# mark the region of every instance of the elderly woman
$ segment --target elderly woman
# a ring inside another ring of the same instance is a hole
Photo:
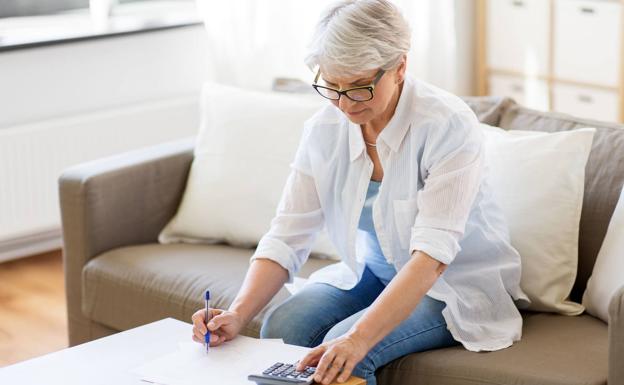
[[[212,331],[212,346],[234,338],[306,261],[316,234],[325,226],[343,261],[315,272],[303,289],[280,305],[265,319],[261,331],[262,338],[283,338],[286,343],[314,347],[299,363],[299,369],[306,365],[316,366],[315,380],[327,384],[336,379],[342,383],[353,373],[375,385],[375,369],[407,354],[459,344],[472,351],[503,349],[521,338],[522,320],[518,308],[528,305],[528,299],[519,286],[521,270],[519,253],[510,245],[508,230],[501,211],[493,198],[484,159],[483,135],[473,111],[456,96],[406,75],[406,57],[410,44],[409,25],[394,5],[385,0],[346,0],[333,5],[320,20],[307,64],[317,70],[313,86],[330,103],[306,122],[302,138],[274,220],[257,247],[243,285],[229,310],[212,309],[207,327]],[[194,313],[194,339],[201,343],[206,330],[204,309]]]

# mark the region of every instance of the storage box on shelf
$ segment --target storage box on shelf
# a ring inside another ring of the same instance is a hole
[[[478,73],[479,93],[485,95],[511,96],[518,101],[533,108],[569,113],[586,118],[613,121],[624,121],[624,64],[622,60],[624,0],[479,0],[479,69]]]

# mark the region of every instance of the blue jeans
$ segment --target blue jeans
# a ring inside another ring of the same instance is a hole
[[[350,290],[342,290],[327,284],[317,283],[310,284],[278,306],[274,311],[265,318],[261,330],[261,338],[282,338],[285,343],[309,347],[314,347],[325,341],[333,339],[346,333],[385,288],[383,284],[367,267],[359,283]],[[446,323],[441,313],[445,306],[444,302],[425,296],[410,315],[382,340],[371,349],[363,360],[355,368],[352,374],[367,379],[367,385],[376,385],[375,371],[390,362],[407,354],[459,344],[446,328]]]

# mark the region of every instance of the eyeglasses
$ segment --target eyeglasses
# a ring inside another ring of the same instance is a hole
[[[317,84],[317,82],[320,76],[320,68],[314,80],[312,86],[322,97],[332,100],[339,100],[342,95],[344,95],[351,100],[357,102],[362,102],[371,100],[374,96],[374,88],[385,72],[382,68],[378,71],[372,83],[367,86],[361,86],[343,90],[339,90]]]

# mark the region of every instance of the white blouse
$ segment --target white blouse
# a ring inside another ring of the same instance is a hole
[[[473,111],[458,97],[407,75],[394,115],[378,136],[376,144],[384,175],[373,209],[374,226],[384,255],[399,271],[418,249],[449,266],[426,294],[446,303],[442,313],[454,338],[470,351],[491,351],[504,348],[521,339],[523,321],[517,308],[525,308],[530,301],[520,287],[521,266],[519,253],[510,245],[508,228],[500,208],[494,200],[484,157],[484,137]],[[273,260],[288,270],[290,280],[306,261],[317,234],[325,227],[342,261],[314,272],[308,282],[323,282],[342,289],[353,288],[361,277],[365,266],[364,254],[356,236],[358,223],[374,166],[366,151],[360,126],[351,122],[340,110],[330,104],[319,111],[305,123],[302,138],[274,218],[268,232],[262,237],[251,260],[265,258]]]

